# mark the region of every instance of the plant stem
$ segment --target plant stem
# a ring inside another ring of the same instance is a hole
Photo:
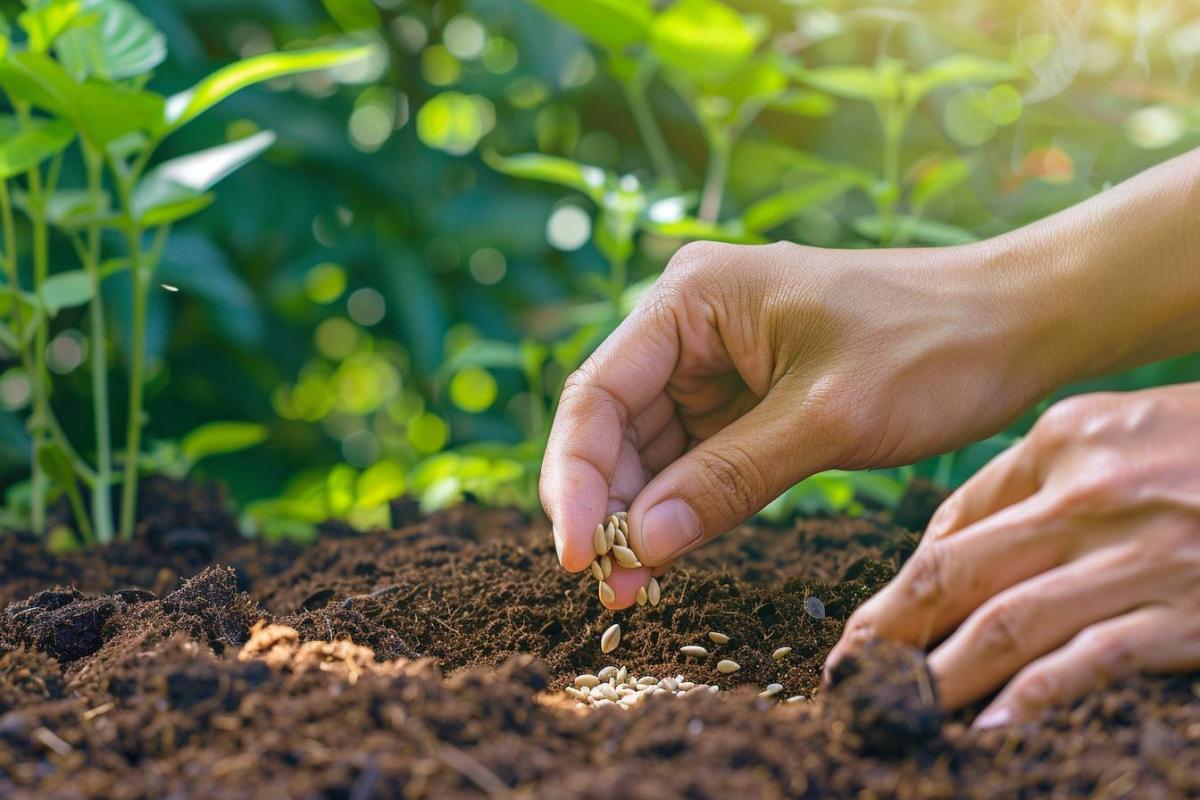
[[[651,61],[644,61],[632,77],[621,82],[636,126],[645,145],[656,173],[672,187],[677,187],[679,183],[678,173],[669,148],[655,117],[648,98],[648,90],[653,68]]]
[[[146,283],[142,262],[142,229],[130,216],[127,220],[125,232],[129,249],[130,270],[133,296],[133,316],[131,334],[131,354],[125,463],[120,526],[120,537],[124,540],[132,539],[135,524],[143,406],[143,391],[145,358],[144,343],[147,297]],[[123,203],[127,216],[132,214],[127,191]]]
[[[705,178],[698,214],[699,219],[708,222],[716,222],[720,213],[723,195],[728,176],[732,142],[728,130],[716,129],[709,132],[708,139],[710,151],[708,167]]]
[[[105,315],[101,291],[102,277],[100,272],[101,234],[99,223],[92,223],[88,229],[87,257],[84,262],[92,281],[93,292],[89,307],[92,348],[91,353],[91,377],[95,442],[96,446],[96,479],[91,495],[91,509],[96,538],[100,544],[110,544],[114,535],[114,520],[111,506],[112,466],[112,441],[111,437]],[[94,207],[98,211],[102,201],[102,161],[89,145],[84,145],[84,159],[87,167],[88,187]]]
[[[95,544],[96,539],[77,485],[73,481],[65,485],[64,489],[77,524],[77,529],[81,539],[85,545]]]
[[[33,389],[33,443],[31,528],[37,533],[45,533],[47,496],[49,488],[48,477],[40,464],[39,453],[45,441],[49,415],[49,391],[46,362],[48,326],[45,316],[41,315],[37,321],[33,344],[31,381]],[[44,211],[45,200],[40,169],[36,166],[28,172],[29,202],[33,233],[33,293],[38,296],[49,272],[48,245],[48,232]]]
[[[900,151],[907,114],[899,107],[887,106],[879,111],[884,141],[884,154],[883,175],[887,193],[880,209],[883,222],[881,244],[889,245],[893,242],[896,227],[895,210],[900,195]]]
[[[628,278],[628,258],[623,258],[610,260],[610,283],[612,294],[611,299],[614,323],[619,323],[622,318],[622,301]]]

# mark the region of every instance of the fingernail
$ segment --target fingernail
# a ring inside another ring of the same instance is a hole
[[[659,503],[651,508],[642,518],[642,539],[646,557],[653,563],[660,563],[670,559],[699,538],[701,533],[700,521],[694,510],[682,500],[673,498]]]
[[[557,557],[561,565],[563,565],[563,539],[556,526],[552,530]]]
[[[1013,720],[1013,715],[1010,709],[1006,707],[986,709],[972,724],[972,728],[976,730],[982,730],[1009,725]]]

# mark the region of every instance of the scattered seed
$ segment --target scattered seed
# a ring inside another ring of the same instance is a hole
[[[598,556],[602,556],[609,551],[609,544],[606,538],[605,529],[602,525],[597,525],[593,533],[593,547],[595,552]]]
[[[621,698],[619,702],[622,705],[626,707],[631,707],[637,705],[643,699],[641,694],[634,692]]]
[[[626,535],[620,528],[616,528],[614,536],[614,544],[623,547],[628,547],[628,540]]]
[[[590,570],[593,577],[598,581],[603,581],[607,577],[604,573],[601,565],[598,560],[593,560],[590,565]]]
[[[640,606],[645,606],[648,601],[648,595],[645,587],[643,586],[638,589],[636,597],[637,605]]]
[[[618,670],[615,676],[614,676],[617,683],[625,683],[628,678],[628,671],[626,667],[622,665]]]
[[[597,673],[597,676],[601,682],[606,681],[617,673],[617,668],[614,666],[606,666]]]
[[[615,688],[608,684],[600,684],[597,688],[597,694],[599,694],[600,698],[612,701],[617,701],[619,697]]]
[[[580,688],[590,688],[600,684],[600,678],[595,675],[585,673],[577,676],[574,681],[575,687]]]
[[[637,679],[637,684],[641,686],[648,686],[655,685],[659,682],[657,678],[653,676],[643,676]]]
[[[679,687],[679,683],[674,679],[669,677],[660,680],[658,686],[664,690],[670,692],[675,692]]]
[[[759,693],[759,697],[769,698],[781,692],[783,688],[781,684],[777,683],[770,683],[763,691]]]
[[[730,640],[730,637],[722,633],[713,631],[708,633],[710,640],[719,645],[727,644]]]
[[[605,630],[601,638],[601,649],[603,653],[609,653],[616,649],[620,642],[621,636],[621,629],[619,624],[614,624]]]
[[[792,650],[792,647],[778,647],[772,654],[773,660],[780,660],[789,655]]]
[[[651,606],[656,606],[659,604],[661,596],[661,588],[657,578],[651,577],[648,584],[647,591],[648,599]]]
[[[716,685],[710,685],[706,687],[708,688],[709,693],[714,694],[720,692],[720,687]]]
[[[693,645],[685,646],[680,648],[680,652],[685,655],[692,656],[701,657],[709,655],[707,649],[701,646]]]
[[[610,575],[612,571],[612,560],[609,555],[604,555],[599,559],[601,568],[603,572],[603,578],[606,580]]]
[[[806,697],[803,695],[793,695],[795,696],[788,697],[785,701],[786,703],[791,704],[805,701]]]
[[[598,585],[598,594],[601,601],[607,605],[612,605],[615,601],[615,593],[611,586],[606,581],[601,581]]]
[[[695,688],[697,684],[693,682],[689,681],[683,681],[678,683],[678,687],[680,690],[687,691]]]
[[[618,564],[627,568],[636,568],[642,566],[634,552],[626,546],[614,545],[611,552]]]
[[[805,611],[812,617],[819,620],[825,619],[826,614],[825,607],[822,601],[818,598],[814,596],[810,596],[805,602]]]
[[[566,691],[571,695],[581,700],[585,700],[589,696],[577,688],[568,686],[570,687],[566,687]]]
[[[736,662],[726,659],[724,659],[718,662],[717,667],[718,672],[725,674],[729,674],[740,670],[740,665]]]

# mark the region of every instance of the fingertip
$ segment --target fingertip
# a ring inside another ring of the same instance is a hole
[[[1012,708],[1005,706],[989,706],[976,718],[971,727],[974,730],[980,731],[1012,725],[1016,720]]]
[[[607,581],[614,591],[615,599],[614,603],[605,606],[613,610],[628,608],[636,603],[639,589],[647,585],[651,576],[649,568],[643,567],[631,569],[619,566],[615,566]]]

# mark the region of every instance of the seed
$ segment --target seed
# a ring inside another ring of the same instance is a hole
[[[606,698],[601,698],[594,701],[592,706],[599,707],[613,704],[613,701]]]
[[[606,666],[600,670],[597,674],[598,677],[601,682],[606,681],[617,673],[617,668],[614,666]]]
[[[593,547],[595,552],[598,556],[602,556],[608,552],[610,546],[605,534],[605,528],[601,525],[597,525],[593,533]]]
[[[598,584],[598,592],[600,600],[604,603],[608,605],[615,603],[615,592],[609,584],[603,581]]]
[[[622,517],[617,519],[617,529],[627,537],[629,532],[627,519]]]
[[[678,688],[681,690],[686,691],[690,690],[696,686],[695,682],[687,681],[683,681],[678,683]]]
[[[615,688],[608,684],[600,684],[597,688],[597,692],[601,698],[613,701],[619,700],[619,696]]]
[[[714,694],[720,692],[720,687],[716,685],[709,685],[707,688],[710,693]]]
[[[825,608],[823,602],[815,596],[811,596],[805,602],[805,611],[812,617],[816,619],[821,620],[825,618],[826,614]]]
[[[792,651],[792,647],[785,647],[776,648],[772,654],[773,659],[780,660],[786,657]]]
[[[614,524],[610,522],[604,529],[604,535],[607,548],[611,549],[614,543],[616,530]]]
[[[638,606],[645,606],[648,601],[648,597],[645,586],[638,588],[636,599]]]
[[[610,575],[612,571],[612,559],[607,555],[600,557],[600,565],[603,572],[603,579],[607,579]]]
[[[627,521],[627,511],[618,511],[613,514],[614,518],[615,517],[619,520],[623,521]]]
[[[643,676],[637,679],[637,684],[641,686],[646,686],[655,685],[659,682],[657,677],[652,676]]]
[[[725,659],[718,662],[717,667],[718,672],[725,674],[736,672],[741,668],[739,664],[731,660]]]
[[[600,679],[595,675],[585,673],[577,676],[574,681],[575,686],[579,688],[589,687],[590,688],[600,684]]]
[[[597,560],[593,560],[590,565],[590,570],[595,580],[602,581],[607,577],[604,573],[601,565]]]
[[[685,646],[680,648],[680,652],[685,655],[692,656],[701,657],[709,655],[707,649],[701,646],[693,645]]]
[[[675,691],[679,688],[679,684],[674,678],[667,677],[659,681],[658,686],[662,689],[669,692]]]
[[[790,697],[785,700],[786,703],[791,704],[795,703],[802,702],[806,699],[804,695],[795,695]]]
[[[695,684],[685,689],[681,684],[680,686],[680,690],[687,694],[704,692],[709,690],[709,686],[705,684]]]
[[[660,585],[655,577],[651,577],[648,584],[647,593],[649,602],[651,606],[656,606],[659,604],[661,596],[661,590]]]
[[[628,671],[626,667],[622,665],[618,670],[615,676],[615,681],[619,684],[625,683],[628,677]]]
[[[614,545],[611,552],[619,565],[628,568],[636,568],[642,566],[634,552],[626,546]]]
[[[730,637],[722,633],[716,632],[709,632],[708,635],[709,639],[720,646],[726,644],[730,641]]]
[[[628,543],[627,536],[618,527],[614,534],[614,544],[624,547],[628,547]]]
[[[777,683],[771,683],[757,696],[766,698],[771,697],[781,692],[783,688],[781,684]]]
[[[622,697],[619,702],[621,706],[630,707],[637,705],[642,699],[642,695],[635,692]]]
[[[587,698],[587,695],[579,689],[574,687],[568,686],[566,690],[568,694],[582,700]]]
[[[623,698],[637,691],[633,688],[625,685],[621,685],[616,688],[618,698]]]
[[[603,653],[609,653],[616,649],[620,642],[621,636],[621,629],[619,624],[614,624],[605,630],[601,638],[601,649]],[[607,584],[601,584],[602,586]]]

